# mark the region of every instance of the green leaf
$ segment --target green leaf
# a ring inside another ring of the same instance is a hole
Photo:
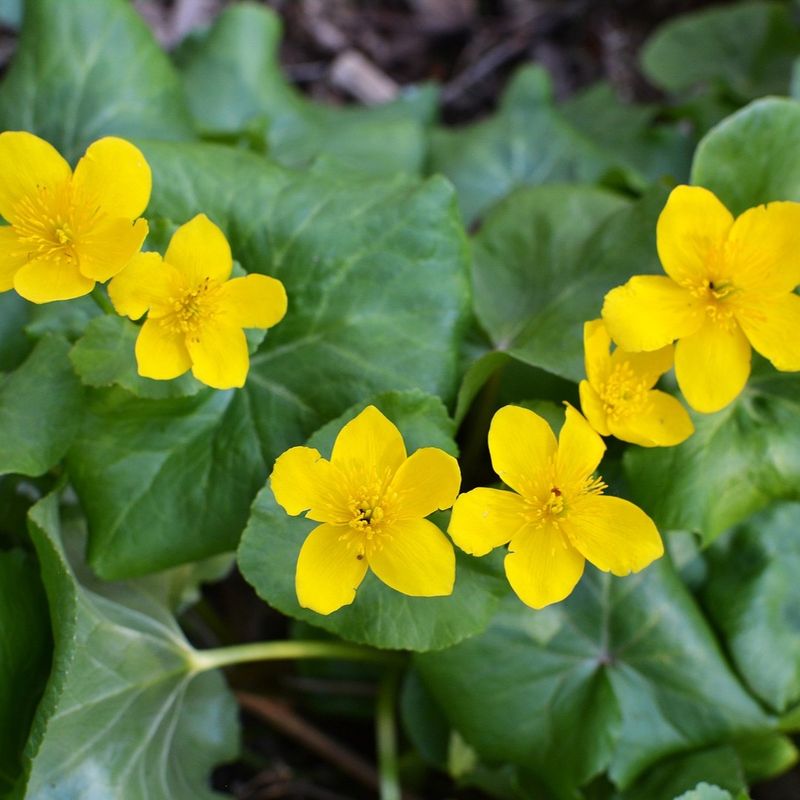
[[[125,0],[69,0],[27,0],[21,38],[13,63],[0,89],[0,128],[31,131],[51,142],[68,160],[75,161],[91,142],[105,135],[175,139],[192,138],[193,131],[178,79],[166,56],[130,3]]]
[[[211,800],[220,796],[208,789],[208,773],[216,763],[234,758],[238,750],[237,709],[219,671],[196,673],[193,661],[194,653],[171,614],[153,594],[137,584],[106,584],[95,580],[67,555],[81,542],[62,538],[57,497],[51,494],[30,511],[30,531],[38,553],[50,605],[55,642],[54,667],[25,752],[27,785],[24,797],[34,800],[77,798],[84,800]]]
[[[703,597],[711,617],[725,638],[728,648],[739,672],[757,696],[776,711],[783,712],[800,701],[800,585],[797,580],[800,569],[800,503],[776,504],[719,539],[706,553],[710,569]]]
[[[69,446],[80,422],[82,391],[80,383],[73,372],[67,356],[69,347],[63,339],[48,337],[41,340],[20,367],[0,380],[0,473],[18,473],[31,476],[42,475],[61,460]]]
[[[788,90],[793,60],[800,52],[800,37],[786,3],[760,1],[697,11],[670,20],[656,31],[643,48],[641,61],[645,74],[652,83],[667,91],[674,92],[710,86],[719,93],[726,92],[741,100],[749,100],[767,94],[785,94]]]
[[[296,176],[290,183],[287,173],[256,156],[218,146],[148,143],[143,146],[157,176],[150,212],[160,218],[183,222],[202,209],[227,232],[236,259],[249,271],[267,272],[285,282],[290,310],[253,357],[246,387],[239,392],[203,393],[189,400],[148,401],[105,390],[93,393],[86,422],[69,455],[70,474],[90,522],[90,563],[105,578],[129,577],[235,549],[256,492],[264,485],[274,459],[287,448],[303,442],[314,430],[365,397],[381,391],[418,388],[450,400],[455,391],[459,342],[467,307],[466,243],[450,187],[440,178],[421,183],[406,179],[345,181],[329,175]]]
[[[83,336],[70,350],[70,359],[74,368],[84,385],[95,387],[119,386],[140,397],[160,399],[196,394],[203,386],[188,373],[174,380],[159,381],[141,377],[138,372],[135,355],[135,342],[141,328],[121,317],[105,315],[94,319],[89,323]]]
[[[265,601],[283,613],[311,623],[345,639],[382,648],[427,650],[445,647],[483,629],[506,586],[497,578],[496,560],[475,560],[457,551],[457,580],[452,596],[431,598],[409,597],[384,586],[370,571],[359,588],[354,603],[326,616],[301,608],[296,599],[294,577],[296,560],[302,543],[317,523],[301,517],[290,517],[275,501],[268,485],[259,494],[253,506],[251,518],[240,545],[238,561],[243,575]],[[436,446],[454,454],[453,425],[440,401],[417,392],[384,394],[372,401],[402,431],[409,454],[422,446]],[[307,443],[328,457],[336,435],[342,426],[365,407],[367,403],[361,403],[316,433]]]
[[[434,115],[436,98],[433,90],[414,90],[397,102],[373,109],[328,107],[310,102],[287,83],[281,71],[278,56],[281,33],[280,17],[269,9],[250,4],[238,4],[225,10],[203,40],[187,44],[181,57],[182,73],[190,106],[198,126],[214,135],[248,132],[257,139],[265,140],[270,157],[287,166],[303,166],[321,154],[334,156],[343,166],[376,175],[389,175],[399,172],[420,173],[423,164],[426,145],[423,126]]]
[[[0,295],[0,372],[12,370],[20,364],[31,349],[31,344],[25,334],[24,327],[29,315],[31,306],[22,298],[13,291],[8,291]]]
[[[21,769],[21,756],[34,714],[48,676],[52,649],[47,603],[35,560],[21,549],[0,552],[0,794],[6,797],[16,781]]]
[[[733,796],[727,791],[702,781],[694,789],[686,792],[674,800],[735,800]]]
[[[554,106],[550,81],[545,70],[539,67],[525,67],[517,73],[503,97],[499,111],[493,117],[458,130],[439,129],[434,131],[431,142],[431,171],[444,173],[456,186],[462,211],[467,222],[481,216],[496,201],[522,186],[563,181],[592,182],[621,165],[599,145],[573,128]]]
[[[800,499],[800,379],[789,373],[780,373],[758,364],[745,391],[730,406],[712,415],[691,414],[697,431],[685,442],[675,447],[659,449],[629,448],[624,455],[625,472],[634,498],[662,529],[679,529],[699,532],[704,542],[709,543],[725,530],[778,499]]]
[[[655,219],[663,204],[664,190],[655,190],[638,203],[630,206],[622,198],[600,189],[581,186],[543,186],[519,190],[497,205],[485,220],[475,239],[473,278],[476,315],[496,347],[525,362],[574,381],[583,377],[583,322],[599,316],[604,293],[634,274],[659,269],[654,246]]]
[[[700,143],[695,154],[692,170],[691,182],[711,189],[736,215],[750,207],[775,200],[800,200],[800,101],[775,98],[765,98],[754,102],[726,119],[710,131]]]
[[[424,682],[455,728],[487,762],[513,762],[534,772],[560,798],[573,797],[575,789],[606,768],[619,788],[627,788],[639,774],[667,755],[724,742],[735,736],[767,732],[773,723],[742,688],[729,668],[700,612],[669,563],[664,559],[637,575],[618,580],[591,569],[568,600],[537,613],[510,597],[485,633],[443,652],[416,656],[415,662]]]

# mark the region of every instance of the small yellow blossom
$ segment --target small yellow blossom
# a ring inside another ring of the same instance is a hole
[[[667,276],[636,276],[607,294],[602,314],[611,337],[623,349],[634,352],[657,350],[676,340],[675,363],[677,381],[690,406],[701,412],[712,413],[732,402],[744,388],[750,373],[751,345],[781,371],[800,371],[800,298],[792,292],[800,282],[800,203],[776,202],[751,208],[735,219],[713,193],[701,187],[680,186],[673,190],[657,223],[658,254]]]
[[[512,491],[478,488],[457,497],[448,531],[459,548],[479,557],[496,547],[510,543],[504,563],[506,575],[514,591],[525,604],[537,609],[562,600],[570,594],[583,573],[585,559],[600,569],[620,576],[639,571],[663,554],[662,541],[652,520],[634,504],[617,497],[602,495],[606,485],[594,474],[605,450],[604,442],[575,409],[567,405],[566,420],[557,442],[547,422],[534,412],[515,406],[505,406],[494,415],[489,432],[489,449],[494,470]]]
[[[455,578],[455,557],[451,541],[425,516],[452,506],[460,485],[460,470],[455,459],[436,447],[421,448],[408,457],[400,430],[374,406],[369,406],[339,431],[330,460],[325,460],[315,448],[293,447],[278,458],[269,482],[278,503],[292,516],[307,510],[306,518],[323,523],[310,532],[300,551],[296,571],[296,591],[300,605],[326,615],[352,602],[369,566],[382,582],[399,592],[413,596],[439,596],[451,594]]]
[[[276,279],[260,274],[253,274],[229,280],[233,263],[229,245],[222,231],[201,213],[176,230],[163,259],[156,253],[140,253],[109,285],[109,294],[117,312],[136,320],[148,313],[137,339],[135,348],[139,374],[149,378],[165,380],[180,376],[190,369],[198,380],[218,390],[244,386],[249,367],[249,354],[243,328],[270,328],[285,316],[287,300],[283,284]]]
[[[599,319],[586,322],[584,326],[584,348],[587,379],[581,382],[579,387],[582,411],[593,428],[603,436],[612,435],[619,439],[643,446],[674,446],[688,438],[695,429],[685,409],[675,397],[653,388],[661,375],[672,367],[674,352],[672,344],[652,352],[629,353],[619,348],[610,353],[611,341],[603,321]]]
[[[0,214],[10,224],[0,228],[0,292],[14,288],[25,299],[38,303],[75,298],[92,292],[96,281],[104,282],[122,270],[140,249],[148,231],[147,222],[139,217],[148,203],[151,190],[151,171],[141,152],[129,142],[113,137],[103,138],[91,144],[73,172],[68,164],[49,143],[27,132],[5,132],[0,135]]]

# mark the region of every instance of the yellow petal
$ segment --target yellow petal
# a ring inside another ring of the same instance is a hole
[[[95,281],[82,275],[74,263],[57,259],[49,260],[43,258],[28,263],[20,268],[14,276],[14,287],[21,296],[34,303],[43,303],[76,298],[90,293],[94,287]]]
[[[550,466],[557,447],[556,440],[548,423],[540,416],[532,411],[516,406],[508,405],[498,410],[492,420],[488,436],[488,444],[493,468],[505,484],[523,496],[535,497],[541,494],[543,486],[549,479]]]
[[[0,293],[14,288],[14,277],[17,271],[28,262],[28,256],[15,231],[9,226],[0,226]]]
[[[239,327],[215,321],[204,323],[196,333],[186,337],[186,344],[192,363],[192,372],[195,378],[205,384],[217,389],[239,388],[244,386],[249,368],[249,356],[246,339],[243,330]]]
[[[775,202],[749,209],[737,218],[730,233],[728,244],[728,258],[731,282],[739,289],[777,293],[792,291],[800,282],[800,203],[790,202]]]
[[[566,409],[566,419],[559,436],[556,464],[557,480],[568,486],[574,483],[581,483],[596,470],[604,454],[606,447],[600,435],[594,430],[583,416],[568,403]]]
[[[608,332],[617,345],[630,352],[657,350],[680,338],[690,335],[699,329],[704,319],[704,305],[688,291],[666,276],[635,276],[624,285],[611,290],[605,297],[602,313]]]
[[[139,319],[154,304],[166,302],[179,278],[178,274],[174,267],[164,262],[159,254],[154,252],[137,253],[123,270],[112,279],[108,286],[108,292],[115,309],[120,315],[127,316],[134,320]]]
[[[393,523],[380,538],[376,548],[368,550],[367,556],[370,567],[379,579],[392,588],[406,595],[427,597],[449,595],[452,591],[455,579],[455,555],[452,545],[445,535],[432,523],[423,519],[408,519]]]
[[[81,236],[76,245],[79,258],[79,266],[82,274],[96,281],[104,282],[119,273],[139,251],[148,233],[148,223],[142,217],[132,224],[130,220],[122,218],[106,219]]]
[[[657,223],[657,248],[661,262],[667,274],[678,283],[703,281],[709,277],[723,256],[725,241],[733,222],[733,216],[711,191],[701,187],[683,185],[675,188],[671,193]]]
[[[800,371],[800,296],[788,293],[764,298],[750,304],[737,313],[737,319],[751,344],[757,351],[770,360],[777,369],[784,371]]]
[[[393,475],[406,459],[406,451],[402,436],[396,426],[389,420],[374,406],[369,405],[352,420],[343,426],[336,438],[332,452],[331,461],[337,465],[354,464],[370,475],[381,475],[387,470]]]
[[[600,495],[587,495],[561,519],[560,523],[575,549],[599,569],[621,576],[641,570],[663,555],[664,550],[662,540],[654,523],[641,509],[628,501],[616,497]]]
[[[526,522],[525,516],[527,508],[525,501],[520,495],[511,492],[481,487],[460,495],[454,504],[448,531],[456,545],[469,554],[477,556],[485,555],[495,548],[507,543]]]
[[[697,333],[677,343],[675,355],[675,366],[677,381],[689,405],[697,411],[704,413],[713,413],[723,408],[735,399],[745,386],[750,372],[751,349],[747,339],[738,324],[734,323],[729,327],[708,320]]]
[[[327,615],[353,602],[357,589],[367,572],[367,560],[341,538],[351,529],[323,523],[310,533],[300,550],[296,570],[296,591],[299,604],[320,614]]]
[[[510,544],[509,552],[504,561],[506,575],[513,590],[524,603],[536,610],[565,599],[572,591],[583,573],[584,559],[557,529],[548,525],[538,527],[528,524],[515,535]]]
[[[588,381],[584,380],[579,383],[579,392],[582,412],[590,424],[600,435],[605,436],[611,435],[607,420],[607,416],[604,403],[599,395],[592,387]]]
[[[429,447],[417,450],[398,469],[387,491],[396,494],[396,500],[392,500],[392,508],[397,519],[418,518],[425,517],[437,510],[449,509],[455,501],[460,487],[461,475],[457,460],[438,448]]]
[[[198,214],[191,220],[177,229],[173,235],[164,257],[165,261],[176,267],[192,286],[201,283],[207,278],[224,283],[229,278],[232,267],[232,259],[230,247],[224,233],[203,214]]]
[[[225,283],[220,290],[220,306],[230,323],[246,328],[269,328],[281,321],[287,311],[287,296],[283,285],[279,280],[260,274],[251,274],[246,277],[236,278]]]
[[[295,516],[310,508],[317,501],[318,495],[320,465],[322,458],[318,450],[308,447],[298,446],[285,451],[276,461],[270,479],[270,485],[276,500],[288,514]]]
[[[584,322],[584,358],[586,375],[591,384],[598,386],[606,380],[611,366],[610,355],[611,338],[602,319]]]
[[[151,170],[141,151],[128,141],[115,137],[106,137],[92,143],[76,166],[72,184],[76,199],[93,207],[99,207],[106,214],[112,217],[123,217],[131,220],[141,215],[149,202],[152,185]]]
[[[674,360],[674,348],[671,344],[657,350],[630,353],[618,347],[611,356],[612,365],[616,367],[625,363],[638,382],[640,382],[648,389],[652,388],[663,374],[672,368]]]
[[[694,431],[694,426],[686,410],[676,398],[658,390],[648,392],[646,409],[642,413],[608,422],[612,433],[618,439],[647,447],[660,446],[674,446],[686,440]]]
[[[163,325],[161,321],[147,319],[143,325],[137,338],[135,349],[138,371],[141,376],[160,380],[169,380],[184,374],[191,366],[191,360],[186,348],[184,335],[173,331]]]
[[[12,131],[0,134],[0,174],[3,178],[0,182],[0,214],[13,225],[17,217],[16,210],[21,200],[40,197],[42,193],[51,194],[62,187],[70,178],[71,170],[68,164],[51,144],[42,139],[27,132]]]

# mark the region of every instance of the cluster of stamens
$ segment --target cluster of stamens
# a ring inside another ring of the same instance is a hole
[[[707,280],[701,283],[688,287],[692,295],[705,303],[704,310],[707,317],[716,324],[728,330],[734,323],[734,310],[729,301],[732,295],[736,294],[737,288],[727,280]]]
[[[214,314],[213,302],[210,302],[216,289],[210,278],[206,277],[201,283],[173,298],[171,302],[172,310],[168,315],[163,318],[163,323],[172,330],[192,336],[196,336],[202,324],[211,320]]]
[[[646,382],[636,375],[630,364],[626,360],[614,365],[609,376],[600,389],[599,393],[601,397],[606,415],[610,418],[616,420],[635,414],[641,413],[647,405],[648,386]]]
[[[563,482],[557,479],[554,464],[551,472],[552,476],[549,484],[550,488],[546,495],[532,496],[525,497],[525,519],[537,527],[547,524],[558,524],[559,519],[569,513],[570,505],[583,496],[589,494],[602,494],[608,485],[599,477],[588,476],[578,485],[564,486]]]

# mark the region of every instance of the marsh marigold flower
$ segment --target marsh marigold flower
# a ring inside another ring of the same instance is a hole
[[[436,447],[421,448],[408,457],[400,431],[375,406],[369,406],[339,431],[329,460],[324,459],[316,449],[296,446],[278,457],[270,481],[277,502],[292,516],[307,510],[306,518],[322,523],[311,531],[300,550],[296,570],[296,588],[299,605],[327,615],[351,603],[369,567],[390,588],[411,596],[438,596],[451,594],[455,577],[455,554],[449,539],[425,517],[437,510],[451,508],[460,487],[460,470],[455,459]]]
[[[621,576],[639,571],[663,554],[663,544],[654,523],[640,508],[621,498],[602,495],[606,485],[594,473],[606,448],[603,441],[578,412],[569,405],[558,442],[547,422],[534,412],[515,406],[505,406],[495,413],[489,432],[489,449],[494,470],[512,491],[480,487],[457,497],[448,531],[458,547],[476,556],[486,555],[493,548],[510,543],[504,563],[506,575],[514,591],[525,604],[537,609],[562,600],[570,594],[583,572],[586,559],[602,570]]]
[[[676,340],[675,363],[677,382],[691,407],[709,414],[729,404],[743,390],[750,373],[751,345],[781,371],[800,371],[800,298],[792,292],[800,282],[800,203],[774,202],[749,209],[735,219],[713,193],[701,187],[680,186],[673,190],[657,223],[657,248],[666,276],[636,276],[606,296],[602,314],[612,339],[627,351],[653,351]]]
[[[121,271],[140,249],[148,231],[147,221],[138,218],[148,203],[151,190],[151,171],[141,152],[129,142],[113,137],[103,138],[91,144],[73,172],[67,162],[49,143],[27,132],[5,132],[0,135],[0,213],[9,224],[0,228],[0,292],[15,288],[21,296],[35,303],[65,300],[89,294],[97,282],[104,282]]]
[[[674,446],[688,438],[695,429],[687,412],[677,399],[669,394],[653,388],[661,375],[672,367],[674,352],[672,344],[651,352],[629,353],[619,348],[610,353],[611,341],[603,321],[598,319],[584,324],[584,345],[585,367],[588,380],[581,381],[579,387],[582,411],[593,428],[603,436],[612,435],[619,439],[643,446]]]
[[[175,231],[163,259],[156,253],[140,253],[109,285],[109,294],[117,312],[135,320],[148,313],[137,339],[135,349],[139,375],[165,380],[180,376],[190,369],[198,380],[218,390],[243,386],[249,369],[249,354],[243,328],[270,328],[282,319],[287,309],[286,293],[280,281],[258,273],[229,280],[233,265],[230,247],[223,232],[204,215],[200,214]]]

